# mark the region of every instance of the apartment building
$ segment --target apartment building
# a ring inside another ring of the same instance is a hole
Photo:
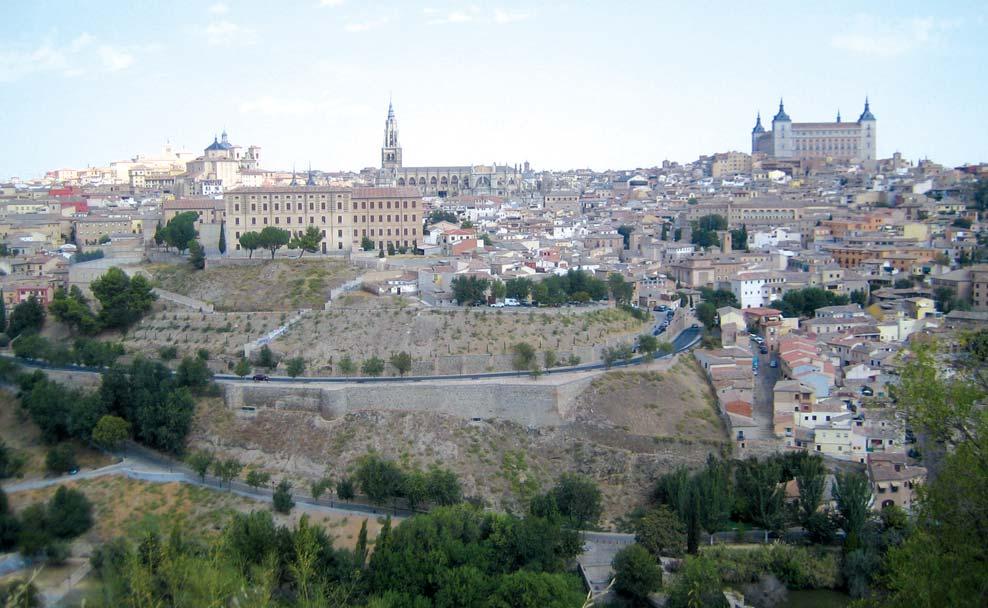
[[[324,238],[320,246],[323,253],[358,250],[365,237],[373,243],[376,249],[385,250],[389,246],[415,248],[422,239],[422,201],[420,191],[414,187],[386,187],[352,188],[308,185],[280,187],[237,188],[224,194],[228,234],[232,236],[234,247],[231,251],[240,251],[239,237],[247,231],[260,231],[270,225],[298,234],[312,226],[318,227]]]

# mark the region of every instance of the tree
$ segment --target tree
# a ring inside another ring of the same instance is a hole
[[[369,454],[360,459],[355,475],[356,480],[364,494],[374,502],[380,504],[390,498],[400,495],[404,476],[401,470],[392,462],[373,454]]]
[[[551,349],[548,349],[543,352],[543,365],[544,369],[548,370],[552,368],[557,366],[559,362],[558,357],[555,351]]]
[[[59,539],[69,539],[74,538],[88,531],[94,523],[91,503],[82,492],[63,486],[59,486],[47,507],[47,523],[49,533]]]
[[[266,226],[260,231],[258,239],[260,248],[268,249],[271,254],[271,259],[274,259],[276,251],[282,247],[287,246],[291,238],[291,234],[289,231],[272,226]]]
[[[56,289],[47,311],[54,317],[67,325],[75,332],[86,334],[95,333],[99,328],[96,318],[89,306],[87,300],[77,286],[73,286],[67,291],[63,288]]]
[[[650,334],[642,334],[639,338],[639,350],[644,353],[648,359],[654,358],[655,353],[658,349],[658,338]]]
[[[46,468],[48,472],[56,475],[67,473],[77,468],[77,462],[74,448],[69,443],[61,443],[48,450],[46,457]]]
[[[783,493],[779,483],[781,478],[779,464],[771,458],[761,461],[753,457],[740,462],[737,472],[738,496],[742,499],[744,513],[748,520],[765,529],[778,530],[783,524]]]
[[[189,263],[194,269],[201,270],[205,268],[206,257],[205,256],[205,249],[198,240],[193,240],[189,242],[188,250],[189,248]]]
[[[355,496],[355,491],[354,482],[348,477],[343,477],[337,482],[336,489],[336,494],[341,500],[348,501],[352,500]]]
[[[218,245],[218,250],[221,255],[225,255],[227,247],[226,243],[225,230],[225,222],[221,222],[219,238]]]
[[[288,359],[286,363],[286,372],[290,377],[294,378],[303,374],[305,370],[305,359],[299,356]]]
[[[630,305],[634,290],[634,284],[626,281],[623,276],[618,273],[611,273],[608,278],[608,287],[613,298],[618,305]]]
[[[5,333],[7,326],[7,315],[6,306],[4,300],[2,296],[2,290],[0,290],[0,333]]]
[[[306,229],[303,233],[292,238],[288,245],[288,249],[300,249],[299,258],[306,252],[315,253],[319,251],[319,246],[323,239],[322,231],[315,227],[310,225]]]
[[[622,225],[618,227],[617,231],[623,238],[623,249],[628,250],[630,246],[630,235],[635,230],[633,226],[626,225]]]
[[[717,313],[716,309],[712,303],[704,301],[700,303],[696,306],[696,316],[704,325],[708,330],[712,330],[716,326],[717,318]]]
[[[352,375],[356,370],[356,366],[350,355],[346,355],[342,358],[341,358],[337,366],[339,371],[342,375],[347,376]]]
[[[523,342],[512,345],[512,368],[519,371],[523,371],[530,370],[536,363],[536,353],[534,348],[530,344]]]
[[[286,479],[282,479],[276,487],[275,491],[272,498],[272,502],[274,510],[279,513],[286,514],[290,512],[295,505],[291,492],[292,488],[291,482]]]
[[[113,329],[126,329],[135,322],[144,314],[150,310],[156,297],[148,280],[141,273],[130,278],[119,268],[111,267],[101,276],[91,283],[91,290],[101,305],[98,318],[102,327]]]
[[[490,288],[490,292],[492,297],[496,300],[503,300],[506,296],[507,290],[504,282],[497,280],[492,280]]]
[[[783,298],[772,302],[772,306],[779,309],[785,317],[812,317],[817,309],[828,306],[845,305],[850,301],[848,296],[835,294],[827,290],[815,287],[808,287],[801,289],[790,291],[784,294]]]
[[[187,464],[199,475],[200,481],[204,482],[207,473],[212,465],[214,458],[210,452],[204,451],[197,451],[190,455],[186,460]]]
[[[486,293],[490,285],[490,280],[473,275],[459,275],[454,277],[450,284],[455,298],[458,304],[463,305],[475,306],[484,303],[486,299]]]
[[[813,454],[799,462],[795,478],[799,493],[798,503],[800,522],[805,523],[819,508],[822,502],[826,471],[821,457]]]
[[[420,471],[415,470],[404,474],[401,483],[400,494],[406,498],[409,509],[415,510],[422,501],[426,499],[428,494],[427,477]]]
[[[331,487],[332,483],[330,479],[324,477],[312,482],[310,486],[310,491],[311,495],[316,501]]]
[[[524,301],[528,299],[533,284],[531,280],[523,277],[509,279],[504,283],[505,287],[505,297],[515,299],[519,301]]]
[[[662,582],[662,571],[648,551],[640,545],[634,544],[626,547],[619,551],[613,559],[612,564],[615,574],[614,589],[620,594],[629,598],[634,606],[648,606],[647,598],[653,592],[661,588]]]
[[[373,241],[369,238],[367,236],[363,236],[361,240],[361,249],[365,251],[372,251],[375,249],[375,245]]]
[[[701,287],[699,291],[703,300],[712,304],[715,309],[729,306],[739,309],[740,305],[735,295],[732,291],[725,289],[714,289],[707,287]]]
[[[859,548],[862,542],[862,535],[871,515],[870,506],[871,492],[867,478],[864,474],[851,472],[838,472],[835,476],[833,492],[837,505],[839,524],[846,534],[845,543],[845,550],[849,551]]]
[[[744,223],[740,229],[731,230],[732,240],[732,250],[748,250],[748,234],[746,226]]]
[[[376,356],[372,356],[364,361],[360,368],[363,375],[374,377],[380,376],[383,372],[385,368],[384,360]]]
[[[7,334],[12,338],[27,333],[40,331],[45,319],[45,310],[34,294],[32,294],[24,301],[17,304],[13,309],[10,318]]]
[[[260,235],[254,231],[248,231],[241,235],[238,240],[241,247],[249,252],[249,258],[251,258],[255,250],[261,247]]]
[[[195,222],[199,220],[198,212],[190,211],[178,214],[168,221],[162,231],[162,235],[167,246],[174,247],[181,253],[185,251],[195,239],[197,235],[195,228]]]
[[[92,438],[95,443],[101,447],[108,450],[114,450],[123,442],[129,438],[131,426],[129,422],[122,418],[112,415],[105,415],[101,417],[92,431]]]
[[[252,467],[247,473],[245,480],[248,486],[255,488],[266,487],[270,481],[271,477],[270,473]]]
[[[549,493],[554,499],[560,514],[570,520],[576,528],[596,525],[603,511],[602,498],[599,488],[593,481],[582,475],[570,473],[564,473],[560,477],[556,485]]]
[[[427,495],[430,501],[437,505],[448,506],[458,503],[462,500],[462,490],[458,479],[455,473],[447,469],[437,468],[431,468],[427,475]]]
[[[660,557],[678,557],[684,554],[686,542],[686,530],[685,526],[678,516],[666,504],[649,511],[638,523],[636,527],[636,542],[643,547],[656,559]]]
[[[234,373],[238,376],[242,378],[250,374],[251,370],[250,364],[246,357],[241,357],[234,368]]]
[[[863,308],[868,305],[868,293],[864,290],[853,290],[850,295],[850,299],[851,303],[855,303],[859,305]]]
[[[277,366],[277,361],[276,361],[273,353],[267,344],[264,344],[258,352],[257,365],[268,369],[272,369]]]
[[[213,462],[213,470],[214,474],[227,484],[228,488],[231,486],[232,480],[238,477],[243,468],[243,464],[234,458],[229,458],[224,460],[217,460]]]
[[[198,357],[184,357],[180,363],[176,371],[175,378],[176,384],[181,387],[186,387],[196,392],[200,392],[208,386],[213,378],[213,373],[209,368],[205,360],[197,356]]]
[[[402,352],[393,354],[390,358],[390,365],[398,372],[400,376],[403,376],[411,370],[412,364],[412,359],[409,353],[402,351]]]

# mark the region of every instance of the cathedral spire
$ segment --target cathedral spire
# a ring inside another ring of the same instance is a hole
[[[756,117],[756,124],[753,129],[752,133],[762,133],[765,131],[761,121],[760,114],[759,110]]]
[[[296,173],[295,164],[293,163],[292,179],[291,180],[289,186],[294,187],[298,185]]]
[[[839,108],[837,112],[836,121],[837,123],[841,123],[841,116]]]
[[[311,163],[310,161],[309,166],[308,173],[306,182],[306,186],[314,186],[316,185],[311,167]]]
[[[786,113],[784,109],[784,103],[782,98],[780,96],[779,108],[778,112],[773,119],[773,122],[780,121],[786,121],[791,122],[790,117]]]
[[[869,98],[866,95],[864,109],[861,115],[858,120],[858,122],[867,121],[865,120],[875,121],[876,119],[870,110]]]

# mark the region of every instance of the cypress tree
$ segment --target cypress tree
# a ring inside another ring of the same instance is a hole
[[[6,331],[7,319],[6,309],[3,297],[3,293],[0,289],[0,332]]]
[[[221,255],[225,254],[226,250],[225,225],[225,223],[221,223],[220,232],[219,238],[218,249]]]

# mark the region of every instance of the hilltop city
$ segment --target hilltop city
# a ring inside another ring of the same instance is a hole
[[[474,606],[584,605],[748,606],[846,605],[850,597],[901,606],[912,579],[897,570],[938,530],[961,530],[958,512],[931,514],[956,490],[984,520],[984,486],[941,487],[974,438],[981,395],[957,388],[976,385],[988,334],[988,163],[951,167],[878,145],[882,100],[864,98],[854,116],[811,117],[780,99],[773,115],[753,107],[749,149],[618,170],[552,170],[521,161],[413,167],[417,142],[401,140],[395,103],[382,110],[379,166],[328,172],[302,158],[292,167],[269,167],[262,143],[236,144],[239,133],[204,134],[201,152],[173,147],[85,168],[58,168],[0,183],[0,279],[4,392],[2,547],[16,555],[0,563],[0,576],[47,562],[52,578],[10,583],[3,597],[38,589],[52,606],[101,597],[96,605],[133,605],[144,576],[160,577],[173,605],[197,605],[208,585],[175,585],[177,571],[216,571],[230,577],[230,597],[273,576],[266,603],[235,605]],[[178,522],[202,533],[196,551],[169,530]],[[939,390],[972,407],[957,414],[934,396]],[[430,525],[450,536],[421,554]],[[280,542],[268,561],[253,549]],[[305,576],[305,555],[323,561]]]

